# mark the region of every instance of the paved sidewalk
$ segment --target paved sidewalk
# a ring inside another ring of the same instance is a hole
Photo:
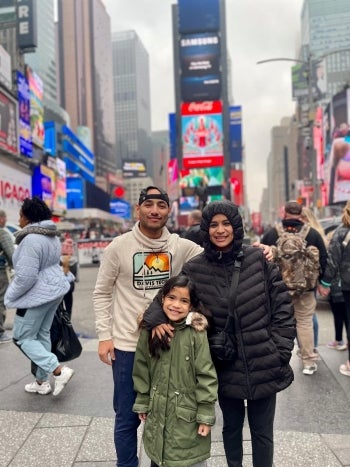
[[[113,442],[112,377],[110,367],[102,364],[97,357],[97,339],[82,339],[83,351],[81,357],[69,364],[77,372],[60,396],[29,394],[24,392],[24,385],[32,380],[28,361],[12,343],[0,344],[0,467],[60,467],[79,466],[84,467],[115,466],[115,454]],[[328,349],[324,337],[319,348],[321,359],[318,372],[312,376],[302,375],[300,362],[295,354],[292,359],[292,365],[295,371],[295,381],[289,388],[278,395],[275,428],[275,467],[327,467],[350,466],[350,379],[340,374],[337,368],[346,360],[346,353]],[[212,456],[207,466],[222,467],[226,465],[221,437],[222,423],[221,415],[218,409],[217,423],[213,430]],[[249,429],[244,430],[244,467],[252,466]],[[329,312],[318,312],[321,333],[331,335]],[[140,446],[140,467],[149,467],[149,461]]]

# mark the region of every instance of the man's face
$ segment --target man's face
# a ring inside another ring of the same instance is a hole
[[[6,223],[6,218],[7,220],[6,216],[0,216],[0,226],[1,228],[5,227]]]
[[[139,221],[140,221],[140,229],[143,234],[151,238],[158,238],[161,236],[162,230],[166,223],[170,212],[170,208],[166,202],[160,199],[146,199],[142,204],[137,206],[136,209]],[[154,189],[150,189],[147,193],[147,195],[156,194],[160,194],[158,190]]]

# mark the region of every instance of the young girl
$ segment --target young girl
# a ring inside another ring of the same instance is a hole
[[[160,340],[145,329],[142,328],[136,351],[133,373],[134,386],[137,396],[133,409],[145,423],[143,439],[146,453],[152,461],[151,466],[164,465],[168,467],[205,466],[204,460],[210,457],[210,430],[215,421],[215,403],[217,399],[217,378],[211,357],[206,333],[207,321],[203,314],[189,312],[200,308],[193,284],[188,277],[182,275],[173,277],[166,282],[161,292],[163,310],[174,330],[174,337],[170,340]]]

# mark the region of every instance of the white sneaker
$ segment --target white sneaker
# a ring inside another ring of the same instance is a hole
[[[59,395],[69,381],[73,375],[74,374],[74,370],[66,366],[63,366],[61,370],[61,374],[57,376],[54,376],[55,383],[54,387],[53,396],[55,396]]]
[[[308,375],[313,375],[317,370],[317,364],[315,363],[309,366],[305,366],[303,370],[303,374]]]
[[[43,395],[45,395],[51,393],[51,386],[49,382],[47,381],[42,382],[42,384],[38,384],[37,381],[35,381],[26,385],[25,386],[25,391],[29,393],[37,393]]]

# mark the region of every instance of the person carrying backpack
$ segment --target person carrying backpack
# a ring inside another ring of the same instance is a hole
[[[278,263],[283,279],[291,294],[294,307],[294,314],[297,325],[297,334],[303,366],[303,375],[313,375],[317,370],[317,363],[318,355],[314,352],[313,323],[313,318],[316,308],[315,291],[318,279],[322,279],[327,261],[327,250],[322,237],[317,230],[302,221],[302,207],[296,200],[286,202],[284,209],[284,217],[281,224],[277,225],[265,233],[261,242],[274,247],[274,259]]]

